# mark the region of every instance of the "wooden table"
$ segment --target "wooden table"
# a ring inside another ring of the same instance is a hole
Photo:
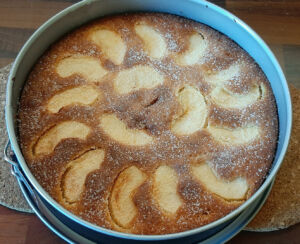
[[[239,17],[252,27],[269,45],[278,59],[286,75],[287,80],[300,89],[300,1],[292,0],[278,0],[270,1],[262,0],[250,1],[216,0],[211,1],[225,8]],[[0,67],[4,66],[13,61],[21,47],[32,33],[45,21],[59,11],[76,2],[71,0],[0,0]],[[34,215],[20,213],[0,206],[0,243],[64,243],[44,226],[40,220]],[[231,240],[230,243],[300,243],[300,223],[287,229],[279,231],[266,233],[255,233],[243,231]]]

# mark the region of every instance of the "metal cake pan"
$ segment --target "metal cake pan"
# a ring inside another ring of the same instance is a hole
[[[18,183],[23,194],[30,206],[43,223],[53,232],[68,243],[81,243],[92,244],[96,242],[83,237],[74,231],[59,220],[39,199],[39,204],[37,205],[35,200],[32,197],[30,192],[22,180],[18,179]],[[274,179],[261,196],[260,196],[246,209],[233,221],[221,230],[217,232],[212,234],[206,238],[199,239],[196,241],[204,244],[223,243],[229,240],[234,236],[250,222],[259,211],[265,202],[271,190],[274,183]]]
[[[277,60],[271,51],[261,38],[248,26],[244,22],[225,10],[206,1],[198,0],[112,0],[108,1],[102,0],[87,0],[75,4],[59,13],[50,19],[37,30],[24,45],[17,57],[12,68],[8,81],[7,88],[5,114],[7,130],[12,150],[16,156],[15,160],[7,155],[6,159],[14,166],[14,173],[24,182],[36,204],[39,198],[50,212],[58,218],[64,224],[85,238],[107,242],[116,241],[179,241],[187,241],[192,242],[202,239],[219,232],[235,220],[241,213],[250,208],[255,201],[262,196],[273,180],[281,164],[288,145],[290,134],[292,117],[290,96],[286,80]],[[17,118],[18,103],[24,83],[31,69],[38,59],[50,45],[71,30],[89,21],[102,16],[120,13],[144,11],[164,12],[183,16],[205,24],[228,36],[249,53],[262,69],[269,80],[277,103],[279,120],[279,133],[278,144],[275,158],[267,178],[255,194],[239,207],[224,217],[208,225],[184,232],[162,235],[138,235],[122,233],[106,229],[92,224],[76,216],[59,205],[39,184],[30,171],[23,157],[18,142]]]

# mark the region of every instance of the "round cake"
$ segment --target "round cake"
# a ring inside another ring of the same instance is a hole
[[[137,234],[162,234],[180,232],[208,224],[228,214],[253,195],[263,182],[274,159],[278,134],[278,121],[276,104],[269,82],[260,68],[246,52],[226,36],[201,23],[173,15],[154,13],[136,13],[104,17],[76,29],[51,46],[38,61],[29,75],[21,96],[19,110],[19,136],[22,152],[31,171],[43,188],[62,206],[83,219],[100,226],[118,231]]]

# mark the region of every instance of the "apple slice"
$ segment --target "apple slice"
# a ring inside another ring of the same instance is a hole
[[[69,138],[72,138],[85,140],[88,135],[91,131],[91,129],[86,125],[82,123],[75,121],[65,121],[58,124],[51,128],[45,133],[41,135],[33,149],[33,154],[36,155],[41,155],[50,154],[61,140]]]
[[[179,102],[181,106],[181,113],[177,114],[173,120],[171,125],[171,129],[175,134],[182,135],[189,135],[201,129],[205,126],[207,115],[207,110],[205,100],[203,96],[200,91],[193,87],[189,86],[185,86],[183,89],[179,90],[177,97]]]
[[[135,31],[137,34],[142,40],[144,44],[144,49],[147,54],[151,57],[157,59],[162,59],[166,54],[167,50],[167,46],[165,41],[162,35],[156,30],[152,27],[146,24],[136,24],[135,27]]]
[[[242,109],[254,103],[259,99],[261,98],[262,94],[261,95],[261,90],[263,90],[263,86],[262,84],[260,89],[260,87],[256,85],[246,94],[237,94],[230,91],[226,89],[221,87],[217,87],[211,92],[210,96],[213,102],[219,106],[221,107],[238,109]]]
[[[178,177],[175,171],[175,170],[168,166],[162,165],[163,166],[159,166],[154,175],[154,183],[153,191],[154,197],[162,210],[166,212],[166,213],[170,215],[174,215],[178,209],[179,209],[182,204],[182,202],[177,190],[178,181]]]
[[[142,130],[128,128],[125,123],[118,119],[116,115],[112,114],[105,114],[101,116],[100,121],[100,125],[104,132],[110,137],[119,143],[131,146],[143,146],[149,144],[153,141],[153,138]]]
[[[193,65],[197,63],[204,55],[206,51],[207,47],[207,43],[202,34],[198,33],[195,33],[190,36],[189,41],[189,46],[187,50],[182,53],[178,54],[175,58],[175,60],[178,65],[185,66]]]
[[[55,95],[49,100],[46,107],[51,113],[57,113],[62,108],[69,105],[78,104],[88,105],[93,103],[100,95],[100,94],[94,87],[90,86],[80,86],[78,87],[74,87],[62,92]]]
[[[210,125],[206,128],[211,134],[215,140],[223,144],[236,145],[248,143],[254,140],[259,136],[260,132],[260,130],[258,126],[250,126],[232,129],[230,128],[221,127],[217,127]]]
[[[232,181],[227,181],[218,177],[214,171],[209,167],[207,163],[203,163],[199,165],[192,166],[192,173],[201,184],[207,189],[211,192],[227,200],[244,200],[246,196],[248,189],[248,185],[246,179],[239,177]]]
[[[114,184],[109,202],[110,209],[112,218],[116,223],[118,225],[124,228],[130,228],[131,224],[138,212],[136,207],[132,199],[137,188],[142,185],[142,183],[146,180],[147,176],[140,170],[136,166],[131,166],[120,173]]]
[[[67,57],[59,61],[59,62],[56,68],[56,72],[62,77],[65,78],[70,76],[74,74],[78,74],[82,76],[88,81],[91,82],[100,82],[102,77],[108,72],[101,66],[101,62],[97,59],[93,57],[87,56],[79,56],[75,55],[73,56]]]
[[[149,89],[153,88],[161,84],[163,84],[164,80],[164,77],[157,71],[153,68],[149,66],[143,65],[138,65],[129,69],[120,71],[114,81],[114,90],[120,94],[124,94],[129,93],[136,90],[143,89],[141,88]]]
[[[68,163],[66,170],[63,176],[62,183],[62,189],[63,195],[67,202],[72,204],[78,201],[83,191],[86,178],[88,174],[100,168],[102,163],[104,159],[105,154],[104,150],[100,149],[92,150],[86,152],[76,159]]]
[[[110,30],[100,29],[95,31],[90,35],[91,40],[98,46],[108,59],[110,59],[114,64],[119,65],[122,63],[126,52],[126,45],[123,41],[120,35],[115,32]]]
[[[212,74],[207,74],[205,80],[210,83],[215,85],[216,86],[223,86],[224,83],[240,75],[240,69],[241,69],[240,65],[235,63],[236,64],[233,64],[226,69],[220,71]]]

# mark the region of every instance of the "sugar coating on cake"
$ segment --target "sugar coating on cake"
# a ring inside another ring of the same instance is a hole
[[[25,84],[20,101],[18,121],[21,148],[30,170],[44,189],[62,206],[85,220],[103,227],[123,232],[138,234],[162,234],[180,232],[205,225],[225,216],[253,195],[263,182],[273,161],[278,138],[278,121],[276,104],[269,82],[260,68],[248,54],[229,38],[205,25],[175,15],[152,13],[136,13],[105,17],[87,24],[71,32],[55,43],[44,53],[33,68]]]

